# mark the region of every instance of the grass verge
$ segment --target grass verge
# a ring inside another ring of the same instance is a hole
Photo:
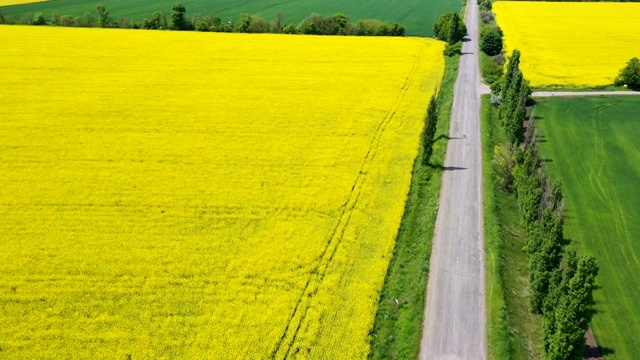
[[[369,359],[406,359],[417,358],[419,352],[422,329],[430,255],[434,228],[442,179],[442,168],[422,165],[422,148],[414,165],[411,187],[408,196],[402,221],[400,226],[393,257],[389,266],[380,298],[374,326],[371,332],[371,350]],[[459,56],[446,58],[446,65],[438,100],[438,122],[431,164],[443,164],[446,151],[446,139],[448,135],[454,87],[458,72]]]
[[[559,92],[581,92],[604,91],[633,91],[624,86],[605,85],[601,86],[589,87],[581,87],[573,86],[559,85],[557,86],[549,86],[532,88],[532,92],[546,92],[550,91]]]
[[[542,359],[544,355],[542,347],[542,317],[531,313],[529,309],[529,296],[528,261],[526,253],[522,250],[526,241],[523,230],[520,225],[518,209],[515,197],[502,191],[495,182],[491,165],[495,145],[506,143],[506,138],[499,121],[497,109],[491,105],[489,96],[485,94],[482,98],[481,120],[482,124],[484,195],[484,225],[485,231],[487,314],[488,350],[490,359]]]

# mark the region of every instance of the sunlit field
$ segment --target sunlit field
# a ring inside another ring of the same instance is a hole
[[[27,4],[32,3],[50,1],[48,0],[0,0],[0,6],[7,6],[12,5]]]
[[[109,11],[112,20],[116,21],[121,17],[141,23],[144,18],[150,19],[154,11],[166,12],[169,21],[173,4],[182,3],[186,7],[188,20],[195,14],[206,15],[214,13],[225,23],[230,21],[238,25],[242,13],[262,16],[269,21],[273,21],[277,13],[281,13],[286,24],[298,24],[306,17],[314,13],[327,16],[339,13],[345,14],[354,22],[365,19],[378,19],[389,23],[398,22],[406,28],[407,34],[417,36],[433,36],[432,25],[441,14],[450,11],[459,11],[461,4],[460,0],[325,0],[282,0],[276,1],[254,0],[177,0],[110,0],[106,1],[90,0],[57,0],[53,1],[1,9],[5,16],[11,16],[15,19],[20,19],[26,15],[32,16],[40,11],[49,21],[52,14],[76,16],[83,16],[88,12],[97,18],[96,5],[102,3]],[[4,1],[17,3],[21,0],[0,0],[0,7]],[[23,0],[23,2],[35,2]]]
[[[368,337],[401,218],[428,101],[441,80],[444,67],[443,42],[413,38],[327,37],[1,26],[0,79],[0,234],[0,345],[2,357],[26,359],[57,358],[154,359],[162,358],[219,359],[294,358],[365,359],[369,351]]]
[[[640,316],[640,278],[638,274],[640,267],[640,243],[637,235],[640,231],[640,191],[638,187],[640,180],[640,145],[637,140],[640,135],[640,98],[626,97],[622,98],[593,98],[547,101],[537,104],[534,110],[536,127],[542,132],[543,140],[540,144],[540,152],[552,177],[561,180],[566,200],[566,217],[565,237],[573,241],[585,252],[593,254],[597,259],[600,270],[596,281],[598,286],[594,294],[596,311],[591,324],[605,358],[626,359],[636,359],[640,351],[640,345],[635,334],[640,331],[640,322],[636,321]]]
[[[640,3],[601,3],[585,2],[579,3],[557,2],[521,2],[497,1],[493,7],[498,25],[503,29],[507,53],[517,49],[522,53],[520,68],[533,87],[541,87],[553,85],[587,87],[612,84],[619,71],[633,57],[640,57],[640,27],[632,25],[637,23],[640,18]]]

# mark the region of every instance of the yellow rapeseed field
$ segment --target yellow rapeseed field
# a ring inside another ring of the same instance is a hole
[[[32,3],[50,1],[48,0],[0,0],[0,7],[3,6],[15,5]]]
[[[131,359],[251,359],[266,358],[365,359],[369,350],[368,337],[403,210],[426,107],[444,72],[443,42],[413,38],[325,37],[0,26],[0,235],[0,344],[2,358],[31,359],[80,358]]]
[[[517,49],[522,52],[521,68],[525,77],[530,80],[532,86],[541,87],[552,85],[573,86],[595,86],[612,84],[620,69],[633,57],[640,57],[640,26],[636,26],[640,20],[640,3],[591,3],[498,1],[493,6],[497,22],[504,32],[504,38],[507,52]]]

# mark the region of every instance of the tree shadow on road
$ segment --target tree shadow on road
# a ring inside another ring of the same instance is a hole
[[[429,164],[426,166],[428,166],[435,169],[440,169],[444,171],[450,171],[463,170],[467,170],[467,168],[466,167],[448,166],[444,166],[441,164]]]

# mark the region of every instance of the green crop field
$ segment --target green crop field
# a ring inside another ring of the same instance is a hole
[[[640,331],[640,259],[640,174],[640,111],[640,98],[592,98],[573,100],[558,100],[539,103],[535,108],[536,126],[542,133],[540,148],[541,158],[545,161],[552,178],[561,179],[566,200],[566,214],[565,237],[577,243],[583,252],[592,253],[597,259],[601,269],[596,282],[600,288],[594,294],[597,312],[592,323],[592,328],[606,358],[625,359],[636,359],[640,351],[640,341],[637,336]]]
[[[224,21],[239,20],[241,13],[260,14],[267,19],[273,19],[278,11],[282,12],[286,23],[298,23],[305,17],[313,13],[328,15],[340,12],[349,16],[354,20],[375,18],[387,22],[399,22],[407,28],[407,35],[432,36],[432,25],[440,15],[448,11],[458,11],[461,4],[460,0],[332,0],[321,1],[301,0],[222,0],[218,1],[202,0],[183,0],[189,16],[196,14],[208,14],[213,12]],[[100,3],[106,6],[112,18],[116,19],[123,17],[127,19],[140,21],[144,18],[150,18],[153,11],[165,11],[168,17],[176,0],[149,1],[145,0],[59,0],[47,2],[5,7],[0,8],[0,12],[6,16],[12,16],[18,20],[24,16],[31,16],[37,12],[41,12],[48,18],[54,12],[60,15],[80,16],[90,12],[97,16],[95,6]]]

